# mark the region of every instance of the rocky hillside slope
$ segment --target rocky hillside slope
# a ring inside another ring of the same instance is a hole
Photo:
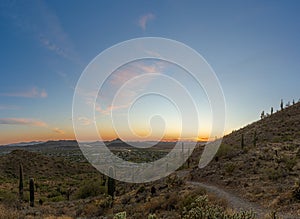
[[[297,103],[242,128],[224,137],[222,144],[215,158],[209,165],[202,169],[196,168],[190,173],[193,180],[206,181],[226,188],[234,191],[238,194],[267,208],[282,212],[293,212],[297,218],[300,217],[300,189],[299,185],[300,175],[300,103]],[[201,155],[202,150],[198,148],[193,155],[192,161]]]

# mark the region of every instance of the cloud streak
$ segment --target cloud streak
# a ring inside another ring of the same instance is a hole
[[[59,128],[54,128],[52,129],[55,133],[63,135],[66,133],[61,129]]]
[[[120,86],[125,83],[129,80],[134,77],[142,74],[155,73],[162,73],[165,67],[166,67],[164,62],[157,61],[151,64],[147,63],[135,62],[129,64],[118,70],[113,74],[111,80],[108,82],[112,84],[111,85],[119,87]]]
[[[10,4],[3,4],[4,14],[6,18],[10,19],[15,26],[20,30],[27,33],[31,34],[34,39],[43,47],[51,52],[55,53],[59,56],[75,62],[80,64],[79,57],[77,53],[76,53],[69,37],[62,26],[59,18],[53,10],[47,5],[45,1],[30,1],[26,2],[27,11],[26,9],[25,11],[20,2],[16,1]]]
[[[19,92],[0,93],[0,96],[16,97],[31,98],[46,98],[48,95],[45,89],[40,89],[36,87],[31,88],[31,89]]]
[[[146,29],[148,22],[155,19],[155,15],[151,13],[147,13],[149,14],[146,14],[140,17],[140,19],[138,21],[138,26],[140,27],[144,30],[146,30]]]
[[[40,127],[47,127],[47,124],[44,122],[39,120],[26,118],[0,118],[0,125],[26,125]]]

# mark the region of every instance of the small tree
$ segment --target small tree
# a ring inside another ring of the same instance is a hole
[[[273,113],[273,107],[271,107],[271,116]]]
[[[293,98],[292,104],[294,105],[295,104],[295,100]]]
[[[281,99],[280,107],[282,111],[283,109],[283,99]]]

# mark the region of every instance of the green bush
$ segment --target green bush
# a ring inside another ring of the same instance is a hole
[[[105,187],[101,186],[100,181],[100,180],[98,181],[89,181],[84,183],[79,189],[76,193],[75,196],[77,199],[84,199],[90,197],[94,197],[104,193],[105,191]]]

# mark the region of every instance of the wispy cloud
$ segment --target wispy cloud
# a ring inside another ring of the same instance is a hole
[[[86,117],[79,117],[78,120],[79,122],[80,120],[81,124],[87,126],[92,124],[93,122],[93,120]]]
[[[162,72],[165,67],[165,63],[157,61],[153,63],[152,64],[140,62],[134,62],[114,72],[110,81],[111,85],[119,86],[123,84],[127,81],[134,77],[142,74],[155,73],[162,73]]]
[[[52,129],[55,133],[63,135],[66,133],[61,129],[59,128],[54,128]]]
[[[147,30],[146,29],[148,22],[154,19],[155,19],[155,15],[151,13],[147,13],[149,14],[146,14],[140,17],[140,20],[139,18],[138,22],[139,28],[140,26],[143,30]]]
[[[16,92],[0,93],[0,96],[19,97],[30,98],[46,98],[48,95],[45,89],[40,89],[36,87],[33,87],[28,90],[20,91]]]
[[[25,125],[41,127],[47,127],[47,124],[44,122],[39,120],[27,118],[0,118],[0,124],[5,125]]]
[[[3,14],[6,15],[5,17],[11,20],[14,25],[20,30],[27,33],[31,34],[33,38],[37,40],[37,42],[46,49],[64,58],[65,58],[80,64],[78,55],[75,51],[70,39],[68,35],[65,31],[61,23],[59,18],[53,10],[47,5],[45,1],[41,0],[42,1],[30,1],[26,2],[26,10],[23,4],[17,1],[10,4],[3,4]]]
[[[157,61],[150,60],[146,61],[133,62],[128,64],[115,71],[111,76],[106,82],[98,97],[96,104],[94,104],[87,96],[87,103],[91,106],[96,108],[94,109],[102,115],[110,115],[111,112],[117,110],[122,111],[130,106],[136,97],[146,89],[149,84],[156,78],[154,77],[148,77],[145,75],[156,73],[160,74],[164,72],[164,71],[167,66],[166,62],[162,61]],[[113,104],[112,101],[115,99],[117,92],[119,97],[117,103]],[[120,93],[119,90],[122,86],[122,90]],[[135,84],[134,79],[138,80]],[[144,75],[147,77],[142,77]]]
[[[102,107],[98,104],[97,103],[95,109],[96,111],[101,113],[101,115],[109,115],[112,111],[121,109],[125,109],[129,107],[132,104],[130,103],[126,103],[128,104],[120,105],[111,105],[105,108],[106,109],[102,109]]]

